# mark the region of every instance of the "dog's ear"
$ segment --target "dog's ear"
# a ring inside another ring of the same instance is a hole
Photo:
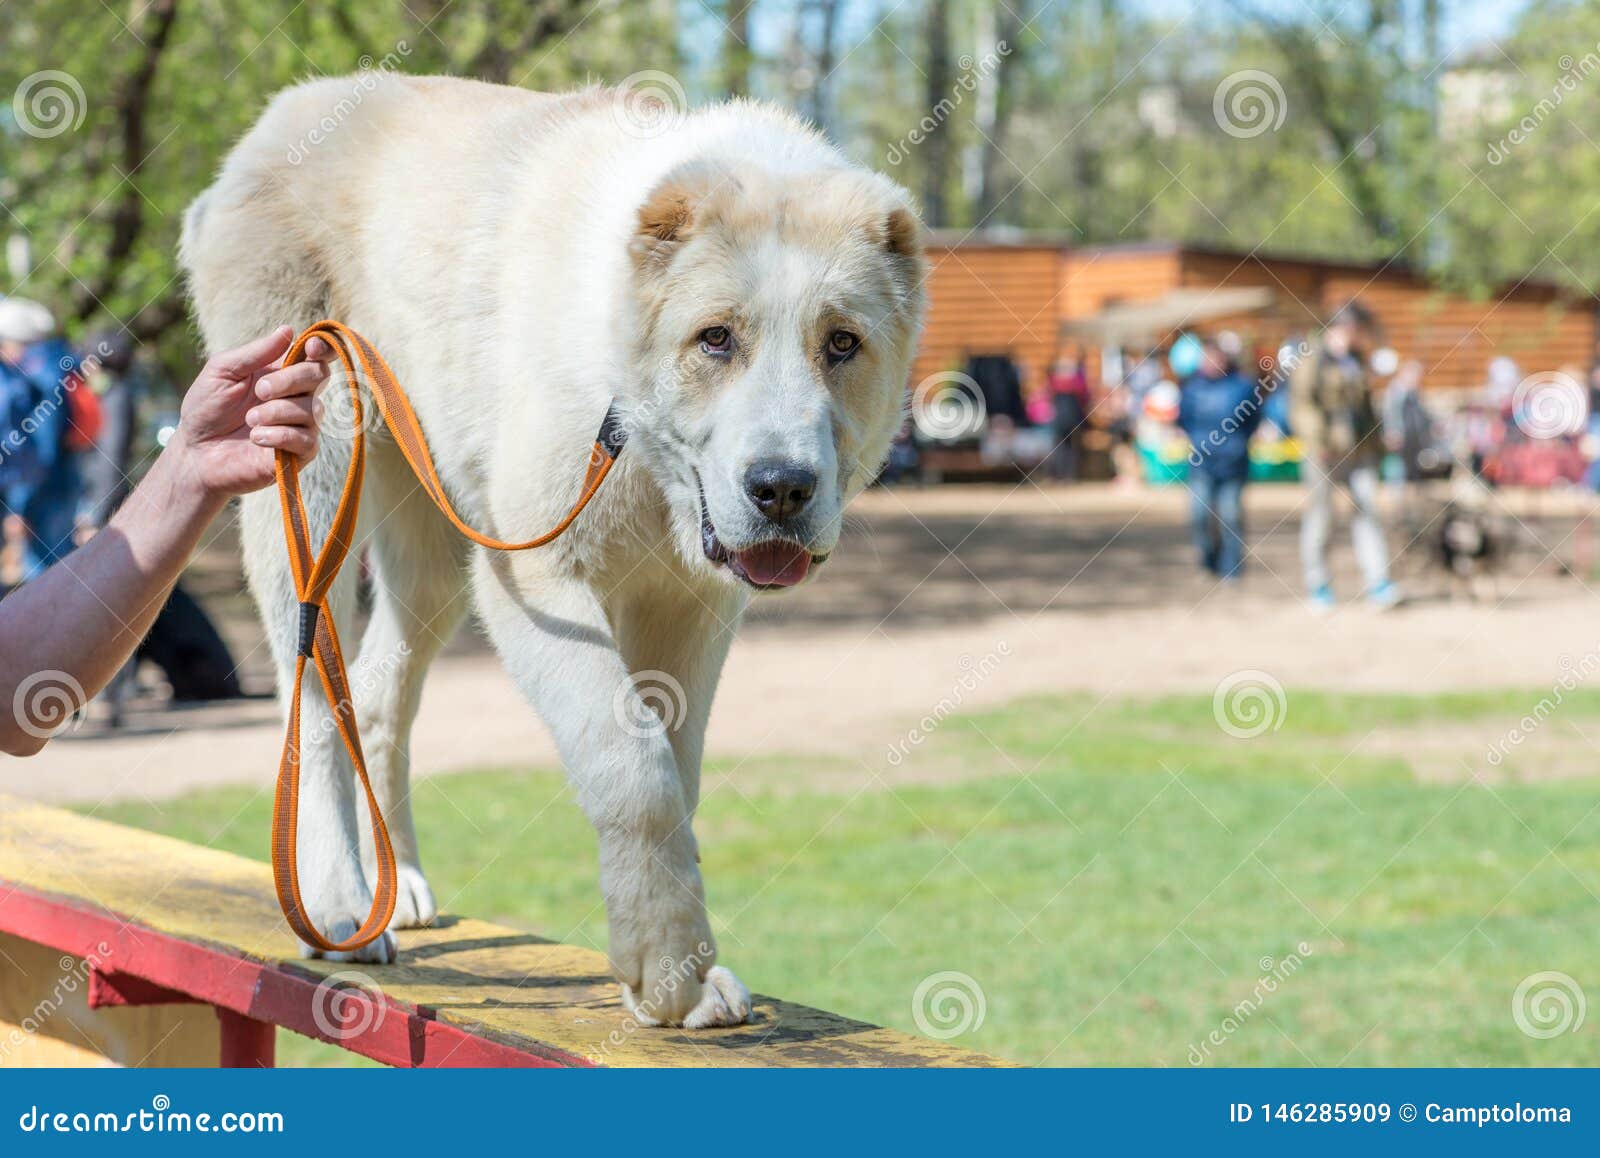
[[[709,162],[694,161],[673,170],[653,188],[637,212],[637,227],[630,247],[636,266],[642,269],[663,267],[703,222],[713,198],[723,191],[737,186],[736,180],[725,168]]]
[[[921,257],[924,247],[922,226],[915,213],[906,206],[896,206],[889,211],[884,223],[884,244],[891,255],[914,260]]]

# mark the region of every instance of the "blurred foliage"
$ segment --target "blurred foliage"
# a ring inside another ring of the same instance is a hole
[[[48,300],[75,331],[113,319],[158,344],[174,370],[193,353],[174,256],[182,211],[275,90],[301,79],[381,64],[416,73],[444,72],[545,89],[623,80],[648,69],[671,73],[694,102],[743,91],[787,104],[818,121],[856,158],[894,174],[936,211],[936,224],[961,231],[1017,226],[1092,245],[1153,238],[1344,259],[1397,259],[1476,292],[1529,275],[1588,292],[1600,277],[1600,222],[1583,190],[1600,163],[1600,0],[1531,0],[1498,44],[1444,46],[1453,19],[1483,0],[1232,0],[1180,10],[1128,0],[772,0],[304,0],[9,0],[1,56],[0,158],[4,232],[30,244],[0,288]],[[37,98],[52,83],[68,103],[68,125],[44,135],[24,133],[21,119],[49,115]],[[1259,121],[1231,132],[1225,98],[1253,85]]]

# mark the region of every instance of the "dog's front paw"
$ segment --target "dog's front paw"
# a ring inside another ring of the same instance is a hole
[[[648,1004],[639,1000],[630,986],[622,985],[623,1003],[630,1013],[642,1026],[653,1027],[668,1024],[681,1024],[684,1028],[695,1029],[737,1025],[749,1020],[753,1006],[748,989],[727,967],[717,965],[710,968],[703,983],[699,985],[699,997],[695,1004],[675,1019],[665,1015],[666,1011],[658,1009],[652,1011]]]
[[[742,1024],[750,1019],[752,1006],[749,990],[729,968],[719,965],[711,967],[706,977],[700,1001],[683,1020],[684,1028],[695,1029]]]
[[[392,964],[397,960],[398,948],[394,934],[386,930],[376,940],[356,950],[344,952],[325,951],[305,943],[300,942],[300,955],[306,958],[320,958],[340,962],[355,962],[373,964]],[[355,934],[360,926],[360,920],[344,916],[330,921],[317,920],[313,915],[313,921],[329,942],[338,943],[347,940]]]
[[[399,864],[397,868],[397,901],[389,927],[391,930],[428,927],[437,915],[436,903],[430,887],[420,867],[415,865]]]

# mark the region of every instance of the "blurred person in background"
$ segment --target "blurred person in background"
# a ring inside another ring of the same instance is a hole
[[[72,395],[79,388],[78,360],[57,333],[55,319],[45,306],[19,297],[0,298],[0,365],[7,376],[8,424],[3,436],[15,469],[7,473],[5,503],[8,519],[15,519],[21,547],[20,580],[25,582],[41,573],[49,564],[72,549],[80,483],[76,451],[72,443]],[[15,417],[19,403],[24,407],[22,420]]]
[[[1600,361],[1590,367],[1587,388],[1588,406],[1582,445],[1588,463],[1583,484],[1591,490],[1600,491]]]
[[[241,347],[212,355],[185,395],[178,427],[158,458],[109,523],[82,548],[0,602],[0,702],[14,704],[39,672],[51,671],[71,699],[47,720],[27,720],[22,712],[0,713],[0,751],[23,756],[38,752],[54,732],[43,724],[63,725],[119,671],[145,635],[203,533],[232,497],[273,485],[278,450],[308,461],[318,447],[313,394],[326,380],[333,349],[319,338],[307,343],[305,361],[285,368],[280,364],[294,333],[285,325]]]
[[[1249,472],[1249,441],[1263,418],[1255,385],[1237,372],[1234,360],[1219,342],[1208,339],[1201,344],[1199,368],[1182,383],[1177,422],[1191,443],[1188,478],[1191,501],[1191,525],[1202,568],[1228,583],[1236,581],[1242,569],[1244,556],[1243,495]]]
[[[1228,371],[1232,373],[1241,373],[1245,352],[1245,342],[1235,331],[1223,330],[1216,335],[1216,343],[1225,358]]]
[[[1400,463],[1400,481],[1411,484],[1423,481],[1427,473],[1425,455],[1435,444],[1434,420],[1420,397],[1424,366],[1417,359],[1408,359],[1401,364],[1388,384],[1384,394],[1381,414],[1384,446],[1388,452],[1396,456]]]
[[[1336,607],[1327,560],[1335,486],[1347,491],[1353,504],[1352,540],[1369,602],[1382,610],[1398,605],[1401,596],[1389,577],[1389,562],[1377,505],[1383,447],[1365,358],[1376,330],[1373,317],[1360,303],[1353,301],[1338,309],[1304,358],[1293,367],[1290,378],[1291,425],[1303,451],[1302,474],[1308,491],[1301,529],[1301,558],[1312,609],[1323,613]]]
[[[1132,488],[1140,485],[1139,462],[1134,445],[1134,436],[1137,414],[1133,406],[1132,392],[1125,380],[1105,386],[1098,412],[1103,416],[1110,442],[1110,453],[1114,484],[1120,488]]]
[[[1123,382],[1129,392],[1129,410],[1135,414],[1142,410],[1145,395],[1163,379],[1164,356],[1160,348],[1153,348],[1141,354],[1131,349],[1124,350],[1122,361],[1124,371]]]
[[[147,384],[136,362],[134,343],[127,331],[107,329],[90,336],[83,365],[86,383],[97,398],[102,419],[98,436],[81,464],[85,490],[79,525],[89,533],[105,525],[131,489],[139,409]]]
[[[1283,438],[1293,438],[1289,382],[1293,369],[1310,350],[1309,342],[1302,335],[1292,334],[1273,353],[1260,362],[1264,375],[1262,381],[1267,390],[1263,404],[1264,420],[1272,424]]]
[[[125,329],[105,329],[89,336],[81,368],[85,384],[97,401],[101,417],[99,433],[80,463],[84,489],[78,517],[77,540],[80,546],[105,526],[131,491],[134,447],[140,399],[144,391],[142,378],[135,365],[135,345]],[[110,727],[122,726],[127,706],[137,690],[138,652],[106,687],[102,699],[108,708],[107,721]],[[180,589],[176,588],[140,649],[149,648]]]
[[[1058,481],[1076,481],[1079,476],[1079,446],[1082,428],[1090,409],[1090,391],[1081,356],[1069,356],[1064,353],[1058,356],[1047,379],[1047,388],[1052,404],[1051,421],[1052,449],[1048,460],[1050,476]]]

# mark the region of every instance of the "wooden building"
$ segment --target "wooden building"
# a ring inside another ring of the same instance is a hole
[[[963,363],[968,355],[1009,353],[1030,382],[1043,376],[1059,347],[1083,346],[1094,361],[1093,343],[1073,333],[1109,307],[1155,301],[1175,292],[1256,287],[1271,292],[1267,305],[1235,317],[1211,317],[1193,327],[1205,333],[1232,328],[1253,348],[1275,349],[1285,339],[1308,332],[1341,303],[1357,297],[1379,317],[1384,342],[1404,357],[1421,359],[1428,388],[1471,388],[1483,383],[1488,360],[1500,354],[1513,358],[1524,374],[1574,367],[1586,370],[1596,353],[1596,299],[1525,281],[1481,300],[1450,293],[1397,266],[1344,263],[1243,253],[1165,243],[1136,243],[1105,247],[1071,247],[1056,238],[962,236],[936,232],[930,247],[930,314],[912,383]],[[1166,344],[1176,333],[1150,335],[1149,344]],[[1206,294],[1190,292],[1184,298],[1204,302]]]
[[[1058,304],[1065,247],[1058,240],[1034,239],[1009,242],[977,238],[937,241],[927,250],[930,264],[928,320],[913,371],[913,384],[941,371],[960,367],[971,354],[1009,353],[1027,378],[1045,372],[1058,344],[1061,315]]]

